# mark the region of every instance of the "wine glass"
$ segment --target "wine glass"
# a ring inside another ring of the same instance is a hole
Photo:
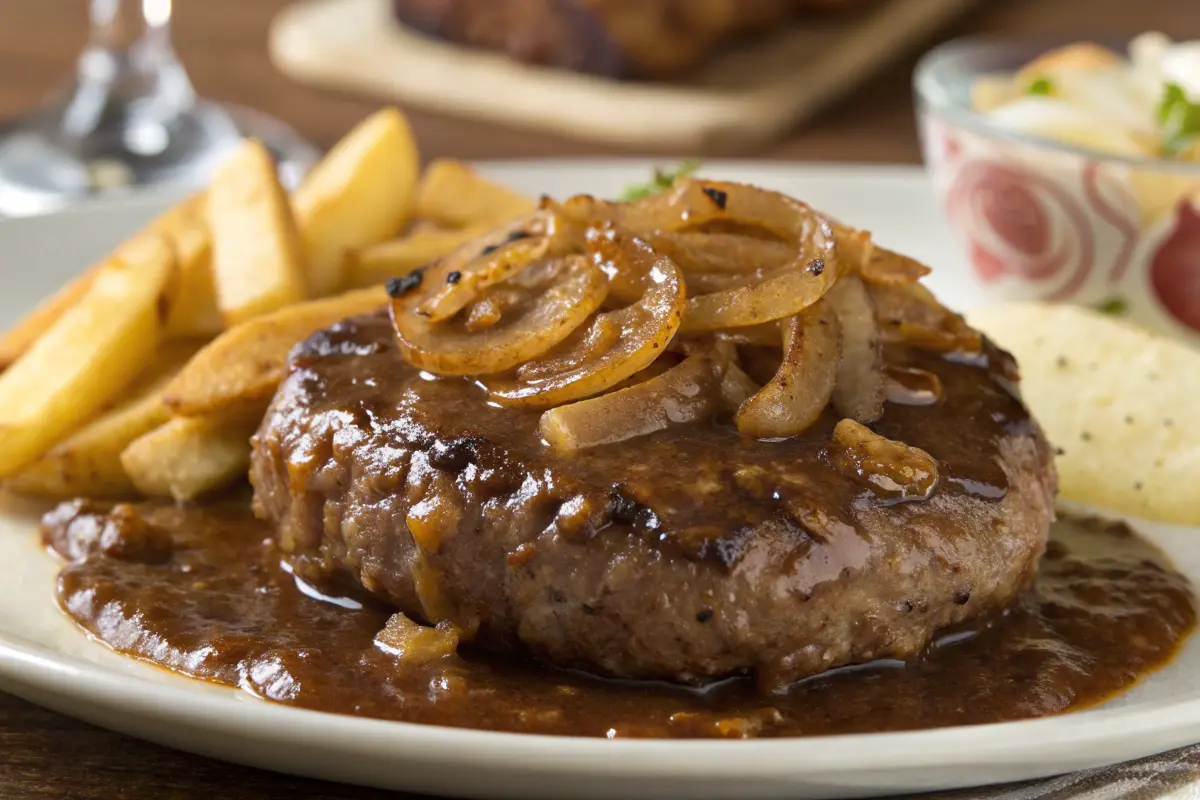
[[[74,81],[47,104],[0,127],[0,215],[17,216],[48,212],[83,199],[123,194],[148,187],[196,187],[206,184],[217,166],[244,137],[256,137],[275,155],[284,184],[293,185],[318,156],[317,151],[283,123],[248,109],[224,106],[198,98],[172,47],[169,34],[172,0],[90,0],[91,29],[88,43],[78,60]]]

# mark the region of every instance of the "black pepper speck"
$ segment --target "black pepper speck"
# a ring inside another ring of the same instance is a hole
[[[709,187],[705,187],[702,192],[707,195],[720,210],[725,210],[727,202],[727,193],[723,191]]]
[[[423,272],[421,269],[415,269],[406,275],[401,277],[390,278],[386,283],[386,290],[389,297],[398,298],[420,285],[422,280]]]
[[[462,277],[461,271],[456,270],[448,273],[446,280],[448,284],[458,284]]]

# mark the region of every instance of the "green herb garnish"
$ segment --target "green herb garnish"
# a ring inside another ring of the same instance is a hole
[[[1119,296],[1114,296],[1096,305],[1095,308],[1098,312],[1112,316],[1126,316],[1129,312],[1129,306],[1127,300]]]
[[[1038,77],[1029,84],[1026,90],[1027,95],[1042,96],[1050,96],[1055,94],[1055,88],[1052,82],[1046,77]]]
[[[672,169],[655,168],[652,180],[647,183],[634,185],[626,188],[619,198],[622,201],[629,201],[643,198],[670,189],[676,180],[692,176],[700,168],[701,162],[697,159],[687,159]]]
[[[1162,153],[1163,157],[1174,157],[1187,149],[1200,134],[1200,103],[1195,103],[1189,100],[1182,87],[1174,83],[1167,83],[1164,87],[1164,94],[1157,111],[1158,119],[1163,128]]]

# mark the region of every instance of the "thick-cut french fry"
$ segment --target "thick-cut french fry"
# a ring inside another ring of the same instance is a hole
[[[133,495],[137,489],[121,464],[120,455],[131,442],[168,421],[170,416],[162,400],[163,392],[174,375],[198,349],[199,343],[192,340],[166,343],[153,362],[124,393],[129,399],[85,425],[33,463],[19,471],[5,486],[19,493],[55,498],[117,496]]]
[[[126,243],[146,234],[159,234],[168,240],[175,250],[177,271],[170,290],[166,335],[177,338],[216,335],[223,327],[216,304],[211,275],[210,251],[207,225],[203,218],[203,194],[191,197],[160,215]],[[39,338],[64,313],[84,296],[101,266],[102,260],[48,297],[0,338],[0,369],[7,368]]]
[[[170,497],[178,501],[190,501],[202,495],[229,486],[247,473],[251,448],[250,441],[263,411],[259,408],[257,417],[245,412],[233,417],[217,416],[173,419],[132,442],[121,455],[121,462],[139,492],[151,496]]]
[[[160,302],[173,270],[173,253],[162,237],[147,235],[125,245],[101,267],[84,296],[60,317],[7,371],[0,375],[0,477],[8,477],[44,453],[117,395],[154,357],[160,337]]]
[[[483,178],[462,162],[451,160],[436,160],[428,166],[418,186],[415,212],[417,216],[430,219],[451,227],[459,228],[480,225],[492,225],[531,211],[535,208],[535,201],[510,189]]]
[[[385,109],[364,120],[340,141],[313,169],[295,193],[292,200],[306,253],[309,285],[314,296],[324,296],[344,289],[343,262],[345,252],[384,241],[396,235],[410,216],[419,172],[419,155],[409,127],[403,116],[394,109]]]
[[[365,287],[382,283],[391,277],[403,275],[423,266],[445,255],[464,243],[486,231],[487,227],[464,229],[424,229],[413,232],[403,238],[392,240],[349,253],[346,260],[347,282],[350,287]]]
[[[168,239],[175,251],[177,273],[169,292],[169,306],[164,334],[170,338],[185,338],[217,335],[223,328],[223,321],[217,303],[215,286],[213,278],[211,241],[206,214],[207,196],[202,193],[192,197],[165,213],[152,225],[152,229]]]
[[[307,295],[302,250],[287,196],[279,183],[273,158],[260,142],[249,140],[219,170],[208,191],[207,216],[212,238],[212,266],[218,304],[225,322],[230,326],[303,300]]]
[[[383,287],[374,287],[331,298],[303,303],[254,319],[228,330],[199,352],[169,385],[164,400],[171,412],[183,416],[201,416],[243,407],[270,398],[285,375],[287,358],[293,346],[310,335],[347,317],[369,312],[383,306],[387,298]]]
[[[68,310],[76,304],[88,291],[101,265],[97,264],[80,275],[43,301],[0,338],[0,369],[6,368],[12,364]]]

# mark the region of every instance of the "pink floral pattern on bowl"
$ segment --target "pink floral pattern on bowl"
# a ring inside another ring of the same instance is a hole
[[[1200,343],[1200,179],[1026,141],[1008,140],[925,113],[920,123],[926,163],[950,222],[963,240],[972,273],[995,301],[1027,299],[1069,302],[1117,311],[1148,327]]]

